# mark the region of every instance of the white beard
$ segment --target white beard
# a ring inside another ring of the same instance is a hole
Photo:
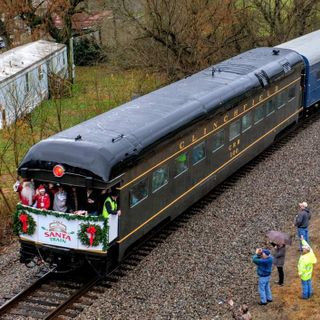
[[[29,206],[30,205],[32,205],[33,201],[33,197],[35,193],[33,184],[30,182],[23,182],[22,185],[21,196],[24,198],[28,199]]]

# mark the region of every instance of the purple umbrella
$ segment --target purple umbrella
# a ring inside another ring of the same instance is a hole
[[[267,236],[270,241],[276,244],[281,245],[285,244],[286,245],[291,245],[292,243],[292,238],[289,234],[279,231],[272,230],[267,233]]]

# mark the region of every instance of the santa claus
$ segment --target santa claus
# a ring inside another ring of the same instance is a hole
[[[14,184],[13,189],[14,191],[19,193],[19,197],[21,202],[23,205],[32,206],[35,193],[34,186],[33,182],[28,180],[24,179],[21,184],[20,181],[18,181]]]
[[[36,193],[34,199],[36,203],[36,208],[42,209],[46,209],[48,210],[50,206],[50,198],[44,186],[42,185],[41,185],[37,188]]]

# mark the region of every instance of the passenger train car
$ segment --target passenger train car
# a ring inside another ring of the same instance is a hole
[[[28,152],[17,169],[22,178],[33,179],[36,184],[58,183],[82,189],[89,188],[102,191],[118,190],[118,206],[121,210],[121,217],[110,215],[107,220],[100,216],[80,215],[37,209],[18,204],[15,220],[21,244],[21,261],[29,261],[39,254],[43,260],[57,264],[76,265],[84,261],[110,263],[121,260],[134,243],[163,221],[176,217],[234,172],[274,142],[286,128],[298,122],[307,110],[320,101],[320,30],[273,48],[256,48],[224,61],[184,79],[143,96],[37,143]],[[23,231],[21,227],[21,215],[27,216]],[[93,225],[96,233],[89,231]]]

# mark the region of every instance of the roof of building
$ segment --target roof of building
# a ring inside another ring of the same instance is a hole
[[[308,60],[310,66],[320,62],[320,30],[318,30],[313,32],[297,38],[281,44],[276,47],[280,48],[291,49],[302,55]]]
[[[273,48],[260,48],[251,50],[218,64],[213,68],[208,68],[191,76],[143,96],[46,139],[33,146],[22,161],[19,168],[41,168],[41,161],[54,164],[59,163],[82,169],[88,170],[106,181],[115,177],[110,175],[112,168],[120,163],[125,163],[130,157],[139,156],[148,148],[154,145],[170,134],[182,128],[199,119],[215,114],[228,106],[226,102],[236,99],[243,99],[245,94],[253,90],[260,88],[263,81],[273,82],[292,70],[291,67],[302,61],[301,56],[291,50],[281,49],[274,52]]]
[[[9,78],[28,68],[34,64],[49,56],[53,53],[61,49],[66,46],[63,44],[56,43],[43,40],[39,40],[9,50],[1,54],[0,55],[0,83],[8,78]]]
[[[72,19],[72,29],[75,31],[79,32],[85,30],[93,30],[100,26],[103,21],[106,17],[112,17],[113,14],[111,10],[104,10],[106,11],[97,12],[93,12],[89,13],[85,12],[80,12],[73,15],[71,21]],[[53,16],[54,25],[59,29],[62,29],[64,25],[64,21],[59,15],[55,14]]]

